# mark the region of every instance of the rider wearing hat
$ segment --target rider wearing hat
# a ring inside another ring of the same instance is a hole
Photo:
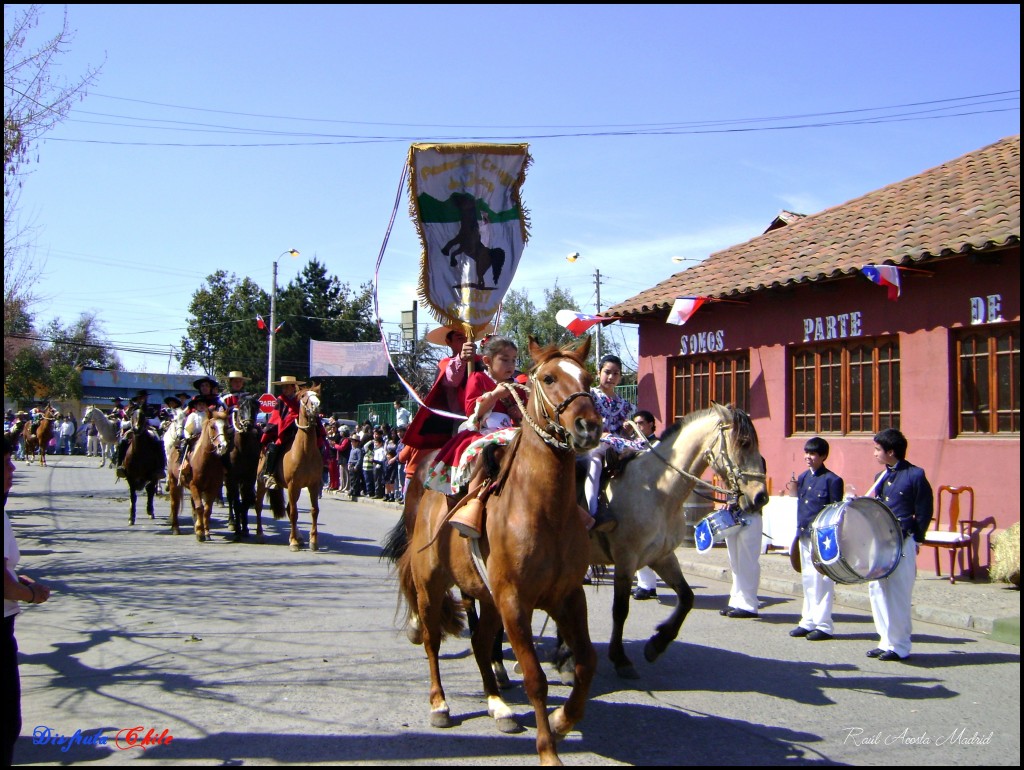
[[[183,437],[179,445],[179,454],[181,461],[179,472],[179,480],[182,485],[189,485],[191,478],[191,470],[189,462],[191,448],[200,434],[209,416],[209,408],[213,399],[209,396],[197,395],[190,400],[188,405],[191,411],[186,419],[183,429]]]
[[[219,395],[220,384],[214,379],[207,376],[203,376],[193,382],[193,387],[203,396],[211,400],[207,403],[210,407],[215,408],[219,407],[223,409],[224,405]]]
[[[282,444],[286,441],[290,441],[297,429],[295,425],[301,408],[298,396],[298,386],[307,384],[293,376],[284,375],[280,381],[271,382],[272,385],[280,386],[281,392],[278,396],[274,411],[270,413],[267,426],[261,440],[261,445],[267,447],[264,465],[260,473],[268,489],[273,489],[277,487],[274,473]]]
[[[229,414],[237,407],[242,397],[248,394],[246,390],[246,383],[250,380],[240,371],[230,371],[227,376],[227,380],[229,392],[222,400]]]
[[[154,427],[153,423],[159,424],[159,415],[157,406],[148,404],[149,391],[143,389],[138,391],[132,399],[122,419],[129,419],[137,411],[142,411],[145,422]],[[117,455],[116,475],[125,478],[124,459],[133,434],[133,429],[129,426],[123,433],[117,448]]]

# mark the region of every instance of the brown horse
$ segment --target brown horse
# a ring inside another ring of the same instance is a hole
[[[137,493],[144,489],[147,496],[147,505],[146,510],[151,519],[155,518],[153,500],[157,483],[165,476],[166,460],[163,443],[150,428],[146,421],[144,409],[137,409],[130,419],[132,435],[124,457],[125,478],[130,490],[130,511],[129,524],[134,525],[136,519]]]
[[[188,479],[188,488],[190,492],[195,534],[198,541],[202,542],[209,539],[213,503],[220,495],[225,473],[223,458],[230,449],[225,435],[227,417],[225,412],[217,411],[210,413],[202,428],[198,439],[188,458],[191,473]],[[177,522],[172,519],[172,528],[177,528]]]
[[[47,407],[38,425],[33,426],[31,421],[26,423],[23,429],[23,437],[25,444],[25,461],[31,464],[38,450],[40,466],[46,466],[46,453],[49,443],[53,437],[53,423],[58,416],[57,412],[50,407]]]
[[[603,424],[588,390],[592,379],[584,365],[590,338],[576,351],[530,343],[530,355],[535,364],[530,373],[530,397],[519,439],[508,447],[499,472],[500,486],[487,498],[485,536],[479,541],[467,541],[446,524],[449,508],[446,496],[429,490],[423,493],[409,531],[404,518],[389,535],[384,554],[397,563],[399,581],[411,624],[410,640],[421,639],[430,663],[430,725],[437,727],[451,726],[450,712],[440,680],[438,656],[442,636],[460,632],[463,618],[450,588],[454,585],[480,602],[480,616],[471,641],[488,701],[488,713],[497,720],[499,730],[507,732],[519,730],[511,711],[501,698],[491,662],[492,643],[502,622],[523,673],[524,687],[536,714],[538,753],[543,764],[560,764],[555,745],[556,736],[565,736],[582,717],[597,659],[588,632],[586,598],[582,584],[588,565],[588,536],[576,504],[574,477],[575,455],[597,446]],[[576,654],[575,684],[565,705],[546,715],[547,683],[533,644],[531,620],[536,608],[548,612]]]
[[[302,542],[298,529],[298,500],[303,489],[307,490],[311,506],[311,524],[309,546],[312,551],[318,550],[318,536],[317,523],[319,511],[319,496],[322,483],[323,459],[318,444],[317,425],[320,403],[319,397],[320,385],[300,389],[298,396],[300,404],[299,415],[295,423],[297,430],[290,447],[284,453],[274,471],[278,488],[269,491],[270,500],[274,518],[284,518],[283,490],[288,490],[287,514],[290,521],[290,550],[295,551],[301,550]],[[268,491],[261,476],[257,482],[255,505],[257,525],[257,536],[262,543],[263,533],[261,518],[264,496]]]
[[[256,481],[259,465],[261,432],[255,418],[258,405],[257,398],[249,393],[241,397],[230,418],[230,433],[229,463],[226,473],[225,484],[229,506],[229,523],[233,527],[236,541],[249,536],[248,511],[255,505],[256,491]]]

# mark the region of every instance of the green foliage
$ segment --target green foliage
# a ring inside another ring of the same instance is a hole
[[[544,289],[544,307],[538,309],[530,299],[526,291],[510,291],[503,302],[500,333],[513,339],[519,350],[520,367],[527,371],[532,365],[529,356],[528,337],[533,336],[541,345],[553,344],[563,345],[577,340],[569,331],[557,323],[556,315],[559,310],[568,309],[579,311],[579,306],[570,291],[556,285],[553,289]]]
[[[197,366],[210,376],[216,377],[234,369],[241,369],[258,383],[261,372],[266,372],[268,351],[266,332],[258,329],[256,319],[257,314],[269,315],[270,297],[248,277],[242,279],[221,270],[207,277],[207,284],[194,293],[190,305],[186,336],[182,338],[182,353],[178,360],[184,369]]]
[[[19,408],[26,409],[46,390],[46,366],[41,349],[37,346],[26,346],[19,351],[10,362],[5,361],[5,393],[7,397],[18,404]]]

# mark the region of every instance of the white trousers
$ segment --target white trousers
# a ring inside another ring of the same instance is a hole
[[[636,574],[638,588],[649,590],[656,590],[658,577],[654,570],[648,566],[644,566],[639,569]]]
[[[885,579],[868,583],[869,597],[876,630],[879,635],[879,648],[885,651],[893,651],[901,657],[909,656],[911,649],[912,615],[912,592],[916,577],[916,567],[917,545],[912,535],[908,535],[904,540],[901,560],[895,571]]]
[[[800,627],[809,630],[818,630],[831,635],[833,631],[832,612],[835,593],[835,583],[832,579],[821,574],[814,566],[812,560],[812,535],[804,535],[799,538],[802,583],[804,595]]]
[[[590,517],[596,516],[599,498],[601,475],[603,467],[604,457],[609,445],[602,443],[585,455],[589,463],[587,477],[585,483],[585,493],[589,508]]]
[[[760,574],[759,558],[762,546],[763,519],[761,514],[745,514],[748,524],[725,536],[730,566],[733,577],[729,603],[730,607],[757,613],[759,608],[758,593]]]

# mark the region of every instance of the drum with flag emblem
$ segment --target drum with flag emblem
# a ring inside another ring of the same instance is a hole
[[[817,571],[838,583],[851,584],[883,579],[894,571],[902,555],[902,533],[896,517],[888,507],[875,498],[861,497],[831,504],[822,509],[811,524],[812,542],[812,559]]]

